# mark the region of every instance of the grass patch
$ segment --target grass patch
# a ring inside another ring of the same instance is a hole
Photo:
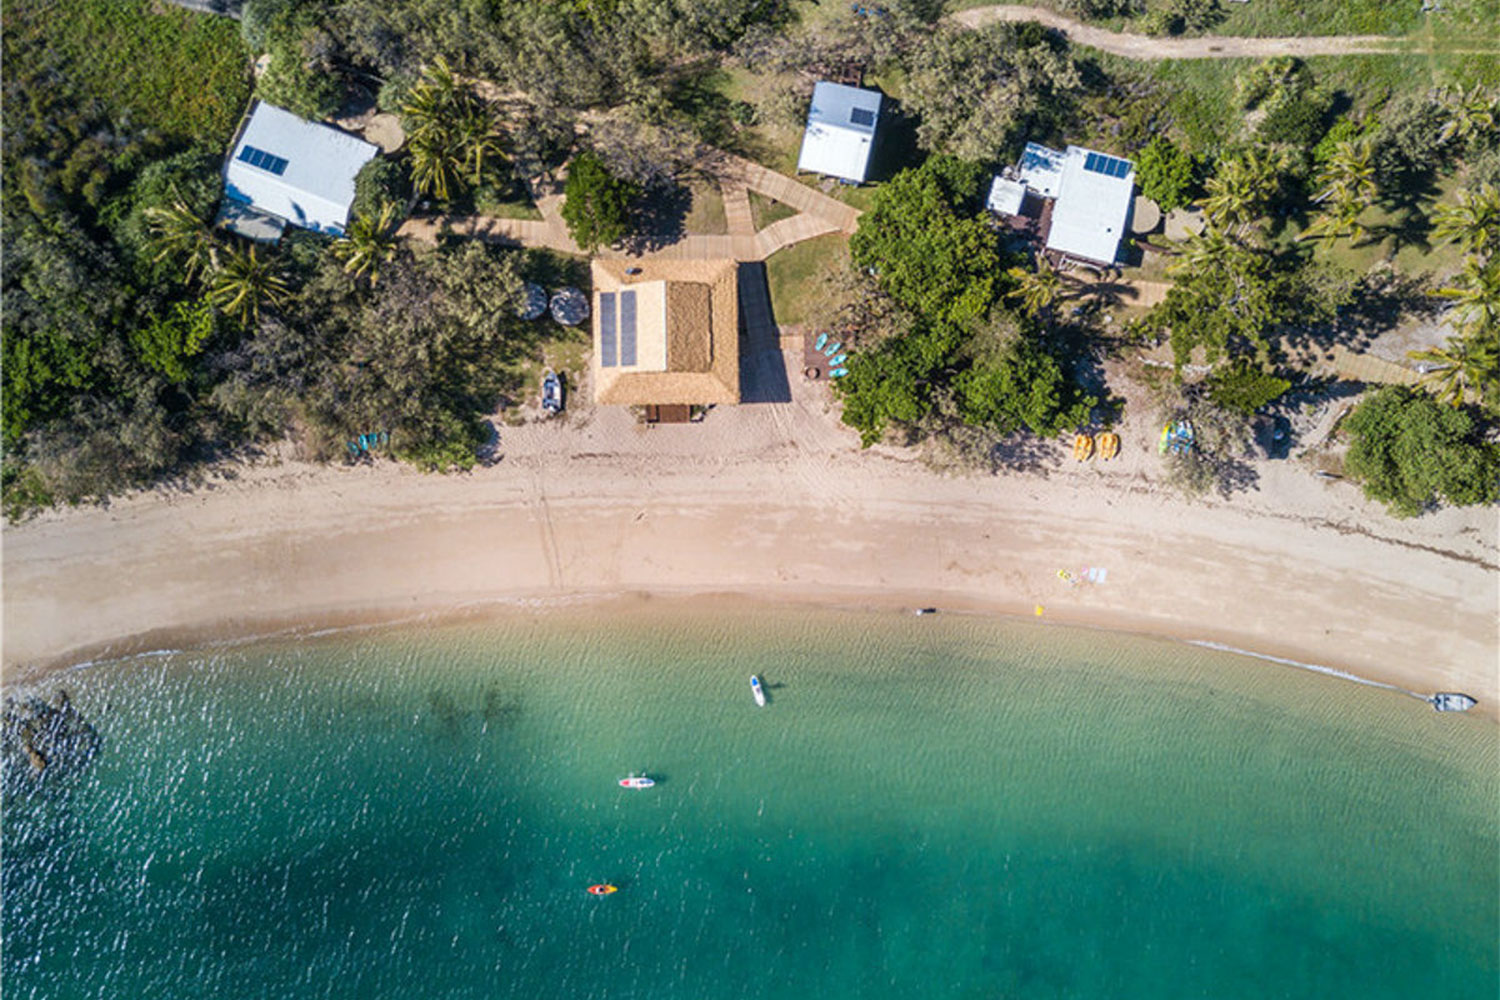
[[[691,202],[683,223],[686,233],[694,235],[723,235],[728,233],[727,221],[722,194],[716,184],[707,181],[695,180],[688,185]]]
[[[848,265],[848,238],[842,234],[829,234],[805,241],[777,252],[766,261],[767,276],[773,312],[777,325],[803,325],[819,321],[823,296],[824,277]]]
[[[758,231],[776,222],[798,214],[794,208],[752,190],[748,193],[754,228]]]
[[[142,0],[19,0],[5,5],[3,19],[7,104],[13,93],[25,93],[35,88],[53,92],[65,87],[81,101],[97,101],[114,117],[129,120],[137,129],[153,131],[174,146],[198,141],[226,145],[248,100],[250,89],[249,56],[234,20]]]

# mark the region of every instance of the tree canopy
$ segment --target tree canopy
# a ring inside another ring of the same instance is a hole
[[[565,199],[561,213],[574,239],[585,252],[591,253],[599,247],[612,245],[624,239],[630,232],[633,207],[641,194],[640,187],[632,182],[611,175],[601,160],[591,152],[585,151],[573,159],[565,186]]]
[[[874,273],[881,288],[903,306],[937,323],[964,323],[984,315],[999,292],[1000,260],[995,233],[972,211],[982,173],[976,166],[945,157],[932,157],[919,167],[902,171],[877,192],[873,207],[861,217],[850,244],[854,262]]]
[[[1500,455],[1495,447],[1479,439],[1477,423],[1467,410],[1441,406],[1429,396],[1401,387],[1389,387],[1372,394],[1346,419],[1346,429],[1353,439],[1345,460],[1345,469],[1362,483],[1366,495],[1385,504],[1396,516],[1411,517],[1442,501],[1460,506],[1495,502],[1500,491]]]

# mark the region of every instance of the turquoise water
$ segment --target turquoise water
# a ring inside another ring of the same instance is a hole
[[[1241,657],[1156,641],[993,620],[650,603],[643,610],[546,611],[487,622],[355,633],[100,664],[60,681],[103,731],[104,753],[84,775],[8,801],[4,819],[4,989],[7,997],[712,998],[1493,997],[1499,972],[1497,727],[1486,718],[1441,716],[1415,700]],[[614,782],[634,769],[658,778],[656,789],[629,793]],[[753,671],[771,685],[771,705],[755,709],[747,685]],[[604,899],[583,891],[600,880],[622,887]]]

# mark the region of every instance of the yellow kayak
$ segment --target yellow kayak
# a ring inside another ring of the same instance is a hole
[[[1108,460],[1114,458],[1118,453],[1120,441],[1118,435],[1112,432],[1105,432],[1099,436],[1097,441],[1100,460]]]
[[[1093,452],[1094,443],[1092,436],[1085,434],[1078,434],[1075,438],[1073,446],[1073,457],[1079,461],[1084,461],[1090,458]]]

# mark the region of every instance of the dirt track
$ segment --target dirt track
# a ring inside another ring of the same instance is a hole
[[[1404,51],[1402,40],[1383,36],[1326,36],[1271,38],[1212,36],[1188,38],[1160,38],[1112,31],[1087,25],[1044,8],[1019,5],[994,5],[961,11],[951,16],[958,23],[974,28],[1001,21],[1034,21],[1060,31],[1072,42],[1132,59],[1146,60],[1202,59],[1247,57],[1258,58],[1286,55],[1303,56],[1388,53]]]

